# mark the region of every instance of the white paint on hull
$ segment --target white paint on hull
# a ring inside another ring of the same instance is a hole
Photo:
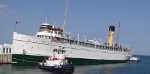
[[[127,59],[131,56],[131,52],[117,51],[105,49],[100,49],[87,47],[79,45],[75,45],[67,43],[63,43],[53,42],[49,39],[45,39],[39,38],[35,36],[29,35],[21,34],[14,32],[13,36],[12,53],[13,54],[24,54],[22,53],[29,55],[46,56],[52,55],[52,49],[57,48],[60,46],[65,47],[64,50],[66,50],[66,55],[67,57],[76,58],[92,59],[103,60],[129,60]]]

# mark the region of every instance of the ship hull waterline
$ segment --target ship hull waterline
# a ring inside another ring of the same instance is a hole
[[[28,66],[33,65],[38,65],[40,61],[41,62],[43,60],[48,58],[48,56],[39,56],[31,55],[17,54],[12,54],[12,59],[13,63],[11,64],[18,65],[30,65]],[[69,62],[70,62],[74,65],[93,65],[102,64],[106,64],[121,63],[125,63],[129,60],[103,60],[91,59],[77,58],[71,58],[69,57],[67,58]]]

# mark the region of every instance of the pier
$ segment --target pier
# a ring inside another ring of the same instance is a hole
[[[0,45],[0,64],[8,64],[12,63],[12,59],[11,46],[10,44],[2,44],[4,45]]]
[[[12,63],[12,54],[0,54],[0,64],[8,64]]]

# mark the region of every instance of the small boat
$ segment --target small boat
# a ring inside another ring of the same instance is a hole
[[[137,57],[133,56],[131,57],[130,57],[129,61],[134,62],[139,62],[141,60]]]
[[[66,58],[64,52],[65,54],[65,50],[59,49],[53,49],[53,54],[54,52],[53,56],[49,56],[47,60],[43,60],[45,61],[39,63],[39,68],[45,70],[53,72],[72,72],[73,74],[74,68],[73,64],[72,64],[69,62],[68,61]]]

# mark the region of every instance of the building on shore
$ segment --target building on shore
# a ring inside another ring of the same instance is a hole
[[[12,55],[11,50],[12,52],[11,48],[11,44],[4,44],[0,45],[0,64],[5,64],[12,63],[12,56],[11,53]]]

